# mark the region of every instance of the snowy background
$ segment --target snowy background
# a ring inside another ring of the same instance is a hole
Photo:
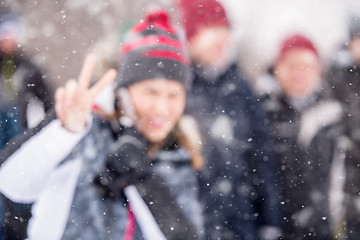
[[[54,88],[62,84],[69,78],[76,78],[84,56],[87,52],[94,51],[99,55],[99,59],[117,59],[117,50],[121,44],[121,34],[130,26],[140,19],[145,10],[158,6],[171,10],[175,24],[177,11],[171,0],[58,0],[51,1],[39,0],[7,0],[0,3],[9,6],[22,16],[26,29],[26,36],[23,41],[23,47],[29,56],[34,58],[36,62],[46,70],[50,83]],[[326,63],[336,56],[339,47],[347,38],[347,19],[350,14],[360,14],[360,0],[281,0],[222,0],[232,22],[238,45],[239,62],[251,78],[255,78],[268,66],[278,49],[279,41],[289,34],[301,32],[312,38],[317,46]],[[101,74],[102,70],[108,67],[101,62],[98,63],[97,74]]]

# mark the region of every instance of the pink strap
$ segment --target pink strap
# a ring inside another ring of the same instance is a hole
[[[135,217],[133,212],[129,203],[127,205],[128,215],[127,219],[127,223],[123,240],[132,240],[134,236],[135,232],[135,226],[136,228],[135,221]]]

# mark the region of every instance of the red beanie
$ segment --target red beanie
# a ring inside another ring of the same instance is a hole
[[[279,54],[277,59],[278,61],[284,56],[286,52],[292,49],[299,48],[301,48],[306,49],[312,51],[318,58],[319,56],[319,54],[316,48],[312,42],[307,38],[301,35],[294,35],[288,38],[287,38],[282,42]]]
[[[178,4],[180,8],[181,16],[181,20],[183,25],[185,29],[187,39],[190,40],[200,29],[204,27],[215,26],[224,26],[228,27],[230,25],[223,7],[217,0],[178,0]]]

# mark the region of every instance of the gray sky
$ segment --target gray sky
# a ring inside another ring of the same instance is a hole
[[[311,38],[312,38],[324,60],[326,64],[336,55],[339,45],[347,39],[347,19],[350,14],[360,14],[360,1],[352,0],[274,0],[270,1],[266,0],[260,0],[256,1],[248,0],[223,0],[235,25],[235,29],[239,44],[239,56],[242,64],[247,71],[254,75],[259,74],[263,68],[269,64],[278,51],[279,43],[282,39],[290,34],[297,33],[302,33]]]
[[[6,0],[7,3],[22,15],[26,26],[27,39],[24,46],[29,55],[34,57],[38,63],[46,69],[54,87],[61,85],[70,77],[76,77],[81,66],[82,59],[86,53],[95,49],[104,57],[111,57],[120,45],[119,34],[129,25],[139,20],[145,10],[154,6],[163,6],[176,15],[176,10],[173,6],[171,0],[64,0],[52,1],[38,0],[31,1],[19,0]],[[276,53],[278,48],[279,41],[289,34],[301,32],[312,38],[317,46],[325,61],[329,61],[336,53],[336,49],[346,38],[346,18],[351,13],[360,13],[360,1],[356,0],[255,0],[222,0],[232,22],[237,41],[240,63],[250,76],[255,77],[269,64]]]

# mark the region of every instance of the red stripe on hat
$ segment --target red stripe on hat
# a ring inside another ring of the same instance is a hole
[[[122,53],[125,54],[134,49],[139,47],[153,45],[157,45],[161,44],[176,48],[176,49],[183,50],[183,46],[181,42],[172,38],[166,37],[167,36],[162,36],[156,35],[158,36],[149,36],[137,39],[124,45],[122,49]]]
[[[165,58],[171,59],[174,60],[181,62],[185,64],[189,64],[189,60],[186,57],[179,53],[174,52],[167,50],[148,50],[150,51],[146,51],[144,54],[145,57]]]

